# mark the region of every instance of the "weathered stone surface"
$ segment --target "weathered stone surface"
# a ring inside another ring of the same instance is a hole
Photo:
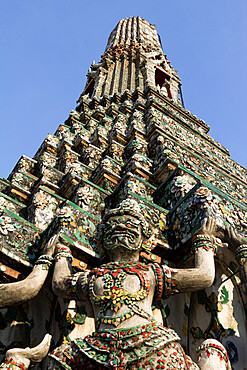
[[[208,188],[202,183],[197,183],[174,207],[167,216],[168,232],[170,243],[174,248],[178,248],[181,243],[185,243],[190,238],[193,233],[202,223],[205,218],[210,217],[216,219],[219,227],[224,230],[226,226],[234,227],[242,236],[246,237],[247,229],[246,214],[247,216],[247,208],[227,197],[215,189]]]
[[[210,136],[208,125],[183,107],[179,76],[163,53],[155,26],[139,17],[122,19],[109,37],[106,49],[99,62],[90,66],[85,88],[65,122],[59,125],[54,135],[48,134],[33,159],[22,156],[7,179],[0,179],[0,306],[8,306],[0,311],[0,350],[3,358],[7,348],[14,348],[7,356],[1,368],[8,369],[18,365],[24,369],[34,362],[30,356],[48,331],[53,335],[51,360],[43,359],[42,369],[75,369],[89,368],[93,357],[97,368],[126,369],[154,368],[197,369],[196,360],[201,370],[230,368],[228,357],[235,370],[246,368],[247,359],[245,349],[246,335],[247,259],[246,235],[247,219],[247,170],[233,160],[228,150]],[[193,358],[185,358],[179,343],[179,337],[185,352]]]

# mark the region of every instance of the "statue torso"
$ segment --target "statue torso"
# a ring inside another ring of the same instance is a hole
[[[89,285],[89,296],[94,308],[96,320],[96,324],[99,329],[104,329],[123,328],[143,324],[150,322],[148,315],[152,315],[151,307],[155,288],[155,278],[151,266],[138,262],[113,262],[103,265],[99,268],[92,270]]]

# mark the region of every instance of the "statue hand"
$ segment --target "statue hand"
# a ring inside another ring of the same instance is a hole
[[[44,248],[43,253],[44,254],[52,256],[54,254],[55,250],[55,248],[59,240],[59,235],[60,237],[59,233],[51,237],[47,243],[46,244]]]
[[[229,247],[232,251],[235,251],[240,245],[247,244],[247,240],[243,239],[245,238],[239,234],[238,233],[234,228],[227,226],[226,227],[224,231],[223,229],[218,227],[215,219],[211,218],[205,218],[202,225],[195,233],[195,235],[200,234],[205,235],[214,236],[221,239],[222,241],[223,242],[228,243]]]
[[[229,248],[233,251],[235,251],[240,245],[247,244],[247,240],[243,239],[245,238],[239,234],[238,233],[234,228],[227,226],[224,232],[224,236],[222,240],[227,243],[228,243]]]
[[[194,234],[195,235],[204,235],[220,237],[221,234],[219,230],[215,219],[209,217],[204,219],[202,225]],[[223,236],[223,233],[222,234]]]

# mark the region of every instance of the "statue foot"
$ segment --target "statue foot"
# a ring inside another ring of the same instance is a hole
[[[197,361],[198,367],[199,365],[200,370],[231,370],[231,366],[230,362],[228,358],[227,352],[224,346],[218,341],[214,339],[206,339],[202,344],[197,350],[198,356]]]
[[[25,348],[14,348],[7,351],[5,361],[2,367],[5,363],[7,365],[6,370],[8,367],[9,369],[8,364],[12,364],[14,365],[19,364],[23,364],[23,368],[27,370],[30,365],[30,364],[34,364],[40,362],[47,354],[50,348],[51,336],[50,334],[46,334],[44,338],[40,344],[32,348],[27,347]]]

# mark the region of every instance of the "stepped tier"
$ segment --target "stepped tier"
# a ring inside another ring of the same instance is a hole
[[[95,237],[97,228],[101,223],[104,212],[119,205],[125,199],[136,199],[153,233],[153,250],[151,256],[142,252],[144,261],[168,261],[171,265],[180,266],[190,257],[189,246],[192,234],[201,224],[204,218],[209,216],[217,219],[219,228],[224,229],[228,226],[236,228],[240,234],[247,238],[247,170],[231,158],[228,150],[209,135],[210,126],[183,107],[180,78],[163,52],[155,26],[139,17],[122,19],[112,32],[100,61],[89,68],[86,85],[76,105],[64,123],[59,125],[54,134],[48,134],[32,159],[22,155],[7,179],[0,180],[0,229],[1,281],[5,283],[19,280],[28,274],[47,241],[56,231],[60,230],[64,241],[70,245],[74,257],[73,266],[74,272],[99,265],[102,258],[101,252],[96,244]],[[222,261],[229,275],[236,273],[236,262],[231,255],[222,253]],[[215,315],[216,309],[210,306],[209,298],[204,297],[212,314],[212,330],[216,330],[213,325],[221,325]],[[195,324],[191,332],[194,342],[201,339]],[[64,332],[61,313],[57,313],[60,329]],[[53,303],[51,289],[47,293],[49,304]],[[217,285],[224,275],[217,272]],[[239,277],[233,281],[239,292]],[[42,331],[48,324],[42,319]],[[228,326],[225,336],[232,335]],[[243,318],[240,314],[237,321],[242,324]],[[169,316],[167,305],[162,310]],[[188,307],[186,298],[184,305],[186,314]],[[225,292],[218,286],[219,295]],[[234,323],[234,334],[239,330]]]

